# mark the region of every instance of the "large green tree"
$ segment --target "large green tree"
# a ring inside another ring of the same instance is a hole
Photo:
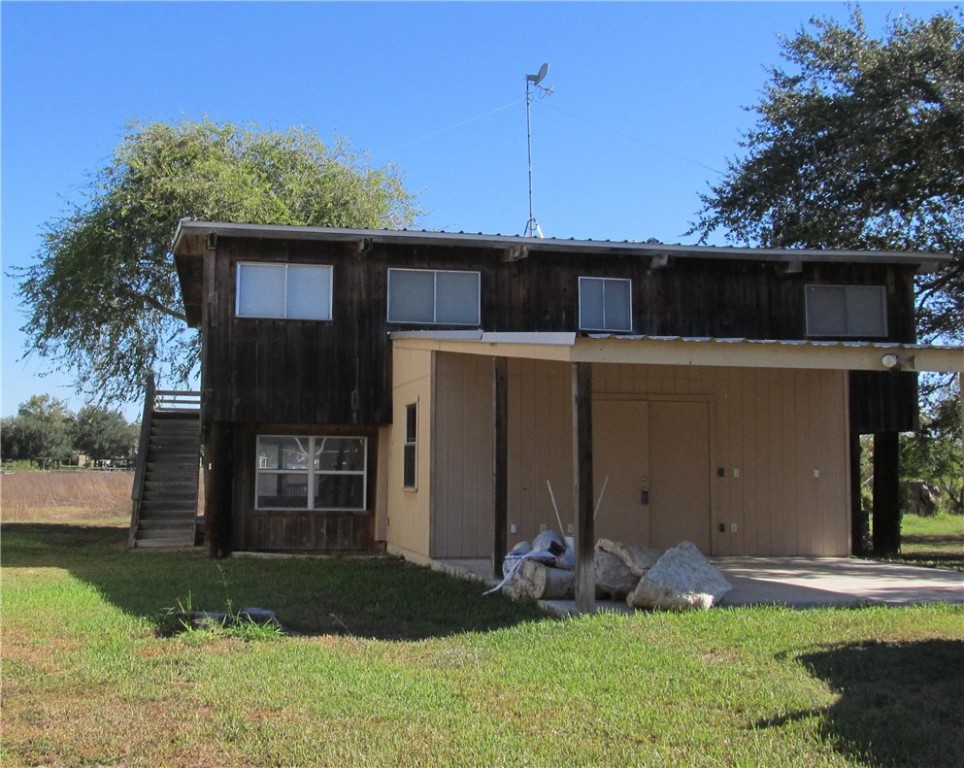
[[[73,437],[74,446],[77,450],[92,459],[102,459],[125,458],[136,452],[139,436],[139,427],[128,423],[122,414],[118,411],[87,404],[76,413]]]
[[[347,227],[397,228],[410,225],[419,214],[394,167],[373,168],[341,139],[327,146],[312,131],[297,129],[281,132],[223,123],[187,120],[179,123],[131,124],[107,164],[92,175],[84,201],[44,227],[42,245],[31,265],[19,271],[19,297],[29,316],[23,328],[29,349],[76,376],[78,389],[102,403],[132,400],[151,372],[172,383],[186,380],[197,365],[198,338],[185,328],[170,247],[178,221],[184,217],[213,221]]]
[[[17,416],[4,418],[0,427],[0,451],[4,460],[26,460],[40,457],[60,459],[66,458],[74,449],[73,442],[75,426],[75,417],[65,402],[49,395],[34,395],[19,406]]]
[[[758,121],[743,137],[744,156],[729,161],[724,178],[702,197],[703,207],[692,231],[705,239],[721,230],[730,242],[779,247],[907,249],[951,254],[954,262],[937,273],[921,276],[918,282],[919,338],[964,340],[964,30],[960,9],[922,21],[900,16],[890,21],[883,40],[869,36],[858,8],[846,24],[813,18],[810,27],[783,41],[784,66],[773,67],[759,103],[753,109]]]

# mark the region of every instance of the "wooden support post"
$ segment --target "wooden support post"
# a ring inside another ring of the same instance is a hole
[[[507,358],[496,356],[493,360],[492,389],[493,405],[493,492],[494,530],[492,560],[494,578],[503,579],[502,566],[508,543],[507,531],[508,527],[508,426],[507,381]]]
[[[899,433],[894,431],[874,433],[873,523],[873,551],[875,556],[895,555],[899,552],[900,544],[899,461]]]
[[[573,363],[572,368],[572,399],[574,496],[576,507],[576,526],[575,545],[576,549],[575,600],[577,611],[584,613],[595,612],[595,575],[594,552],[595,538],[594,527],[592,425],[592,369],[590,363]]]

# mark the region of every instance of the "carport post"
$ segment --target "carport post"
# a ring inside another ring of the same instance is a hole
[[[891,431],[874,433],[873,523],[872,537],[874,556],[894,555],[900,551],[899,448],[899,433]]]
[[[502,567],[508,544],[507,533],[508,485],[507,481],[508,451],[507,364],[507,358],[495,356],[492,360],[493,434],[493,495],[494,531],[492,561],[493,565],[493,577],[499,580],[503,578]]]
[[[592,415],[592,369],[590,363],[573,363],[572,370],[573,472],[576,509],[576,536],[575,602],[577,611],[584,613],[595,612],[594,518],[593,489]]]

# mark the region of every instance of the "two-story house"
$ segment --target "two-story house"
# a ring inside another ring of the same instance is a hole
[[[418,562],[464,558],[501,558],[508,547],[562,521],[586,564],[596,537],[664,548],[688,539],[710,555],[846,555],[852,552],[859,480],[852,466],[862,432],[879,435],[878,472],[896,474],[896,434],[916,426],[917,370],[964,370],[963,349],[915,344],[913,276],[943,260],[931,254],[725,248],[419,232],[224,224],[183,220],[173,247],[187,317],[202,335],[202,428],[208,477],[206,508],[212,552],[369,550],[379,546]]]

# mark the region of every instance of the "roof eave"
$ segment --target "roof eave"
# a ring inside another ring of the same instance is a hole
[[[918,272],[930,272],[951,259],[950,255],[917,252],[861,251],[834,249],[787,249],[686,245],[610,241],[546,239],[532,237],[425,231],[364,229],[242,224],[198,221],[181,219],[172,246],[172,251],[177,254],[187,236],[203,237],[214,236],[299,240],[319,240],[329,242],[369,242],[383,244],[403,242],[414,245],[444,245],[450,247],[478,247],[502,250],[524,250],[530,253],[544,251],[587,251],[614,256],[630,256],[726,259],[740,261],[773,262],[833,262],[899,264],[916,267]]]

